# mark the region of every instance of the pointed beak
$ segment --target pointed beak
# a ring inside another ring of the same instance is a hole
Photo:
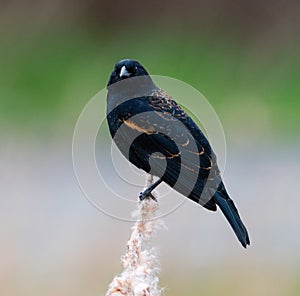
[[[125,66],[124,66],[121,68],[120,75],[119,74],[120,78],[127,77],[129,77],[131,75],[127,70]]]

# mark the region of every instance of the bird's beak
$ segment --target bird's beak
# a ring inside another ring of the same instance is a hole
[[[119,74],[120,78],[127,77],[129,77],[131,75],[127,70],[125,66],[124,66],[121,68],[120,75]]]

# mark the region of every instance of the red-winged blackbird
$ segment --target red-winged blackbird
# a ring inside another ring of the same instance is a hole
[[[229,196],[221,179],[220,172],[218,168],[215,155],[207,139],[197,125],[167,93],[156,86],[147,72],[139,62],[132,60],[122,60],[116,64],[108,83],[107,108],[107,119],[111,135],[119,149],[127,159],[137,167],[160,178],[140,194],[140,201],[147,197],[153,197],[151,191],[162,182],[166,183],[177,191],[212,211],[216,211],[218,205],[230,224],[242,245],[246,248],[250,243],[249,237],[246,228],[241,220],[237,209]]]

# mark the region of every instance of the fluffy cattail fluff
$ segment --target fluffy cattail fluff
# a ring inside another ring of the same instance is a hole
[[[132,229],[131,237],[127,243],[127,250],[125,255],[121,259],[124,270],[121,274],[116,276],[110,285],[106,296],[160,296],[162,291],[158,286],[159,280],[158,276],[159,270],[159,264],[155,250],[155,249],[146,246],[147,244],[153,236],[153,235],[163,224],[162,220],[158,219],[155,219],[155,214],[158,208],[158,203],[151,199],[146,199],[139,203],[134,215],[137,219]],[[148,184],[152,183],[152,179],[151,176],[148,180]]]

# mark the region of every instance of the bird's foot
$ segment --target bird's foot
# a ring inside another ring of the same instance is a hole
[[[146,198],[150,198],[157,202],[156,198],[152,195],[152,191],[163,181],[160,179],[159,179],[156,181],[142,192],[140,193],[139,197],[140,201],[142,201]]]
[[[152,195],[151,190],[150,191],[148,187],[147,189],[140,193],[139,196],[140,201],[142,201],[146,199],[146,198],[148,199],[150,198],[156,202],[157,202],[157,199]]]

